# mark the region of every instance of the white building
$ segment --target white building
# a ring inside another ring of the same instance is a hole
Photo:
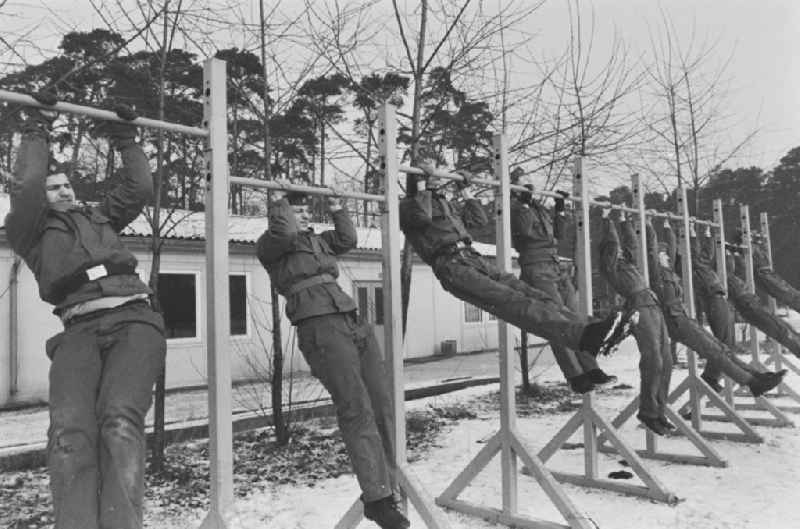
[[[206,384],[206,296],[204,222],[204,213],[176,212],[172,217],[179,220],[168,233],[162,249],[160,291],[169,334],[166,376],[167,389]],[[52,307],[40,300],[33,276],[23,263],[19,268],[16,285],[12,282],[15,257],[8,244],[4,230],[0,226],[0,407],[47,400],[49,361],[45,354],[45,340],[62,330],[60,320],[51,313]],[[256,258],[254,244],[267,225],[264,218],[232,217],[230,224],[231,327],[230,351],[234,381],[264,376],[259,367],[269,363],[266,356],[271,349],[271,310],[268,275]],[[442,289],[428,266],[418,260],[413,269],[409,320],[404,349],[405,358],[430,356],[441,352],[442,342],[453,341],[458,352],[492,349],[497,347],[496,321],[487,314],[456,299]],[[361,313],[376,325],[376,334],[382,342],[380,230],[359,228],[359,248],[340,258],[339,285],[357,301]],[[124,242],[139,260],[138,274],[147,281],[151,268],[150,229],[145,217],[141,216],[124,231]],[[282,332],[287,369],[302,370],[308,369],[297,347],[293,331],[285,317]],[[8,209],[8,196],[0,193],[0,224]],[[494,255],[494,246],[476,244],[477,249],[486,255]]]

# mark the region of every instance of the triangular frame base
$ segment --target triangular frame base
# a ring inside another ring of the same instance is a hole
[[[395,477],[399,488],[405,499],[409,500],[429,529],[449,529],[450,525],[443,515],[435,506],[431,500],[431,496],[417,479],[412,475],[407,467],[403,465],[395,468]],[[334,527],[338,529],[354,529],[364,520],[363,511],[363,502],[358,498],[350,507]]]
[[[764,438],[755,431],[751,425],[741,416],[736,411],[726,400],[709,386],[702,378],[690,372],[687,376],[670,394],[667,399],[667,404],[673,404],[685,393],[694,390],[697,396],[696,400],[690,397],[688,405],[692,412],[692,427],[698,434],[707,439],[749,443],[764,443]],[[729,422],[733,423],[741,432],[723,432],[706,430],[702,428],[702,410],[693,408],[699,407],[700,398],[705,397],[722,412]]]
[[[582,515],[565,494],[561,486],[539,458],[529,452],[516,431],[511,429],[497,431],[473,459],[436,500],[437,505],[492,522],[525,529],[591,529],[595,527],[586,517]],[[516,513],[516,475],[503,476],[503,482],[515,483],[509,487],[515,492],[504,499],[503,510],[461,500],[457,498],[499,452],[504,461],[503,472],[516,472],[514,456],[519,457],[532,474],[569,525],[561,524],[546,520],[523,517]]]
[[[643,458],[673,462],[674,463],[723,468],[728,466],[727,461],[696,431],[668,405],[665,409],[666,418],[672,422],[676,427],[674,435],[681,435],[686,437],[699,451],[701,455],[696,455],[666,452],[659,450],[656,435],[649,430],[645,430],[646,448],[637,450],[637,454]],[[611,424],[615,428],[619,428],[634,415],[639,406],[640,399],[638,395],[613,419]],[[605,453],[618,453],[613,447],[608,445],[605,436],[601,434],[598,439],[599,443],[598,450]]]
[[[592,395],[584,395],[583,405],[539,453],[539,458],[546,463],[566,442],[578,429],[583,429],[585,457],[585,474],[578,474],[562,472],[552,472],[553,476],[560,481],[586,487],[597,488],[635,496],[643,497],[669,504],[676,504],[679,500],[677,496],[666,488],[645,467],[638,454],[624,442],[615,428],[596,412],[592,405]],[[598,477],[597,461],[598,445],[598,429],[620,455],[625,458],[636,475],[640,478],[644,485],[633,485]]]

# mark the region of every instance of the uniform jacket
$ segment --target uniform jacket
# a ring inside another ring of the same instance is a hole
[[[700,237],[692,237],[693,248],[692,257],[693,273],[693,277],[696,284],[695,288],[698,294],[702,294],[703,297],[726,294],[726,290],[715,270],[716,262],[712,239],[705,237],[701,241]]]
[[[683,291],[680,279],[671,267],[665,267],[660,264],[658,257],[658,239],[654,228],[648,224],[646,229],[648,249],[648,261],[650,273],[650,286],[659,298],[663,311],[673,314],[680,314],[685,313],[683,302]],[[667,252],[673,264],[676,254],[676,246],[675,235],[671,229],[665,230],[667,242]]]
[[[514,198],[511,202],[511,235],[512,245],[517,251],[519,255],[518,260],[520,266],[542,262],[557,262],[557,254],[558,244],[557,239],[561,238],[564,229],[565,219],[564,214],[551,214],[535,200],[528,204],[524,204]]]
[[[332,213],[335,228],[316,235],[312,230],[299,231],[292,208],[285,198],[271,204],[269,208],[269,227],[257,240],[257,257],[267,271],[276,290],[286,298],[286,315],[294,325],[306,318],[328,314],[353,312],[357,307],[352,298],[345,293],[335,281],[319,283],[292,293],[292,287],[302,281],[324,274],[337,278],[339,274],[336,256],[352,250],[357,244],[357,234],[347,212],[344,208]]]
[[[432,265],[440,252],[448,247],[460,241],[471,243],[471,237],[467,229],[485,225],[489,221],[478,199],[467,199],[460,211],[455,203],[451,203],[443,196],[430,190],[426,190],[404,198],[400,201],[400,222],[402,230],[416,252],[427,264]]]
[[[55,313],[70,305],[106,296],[124,296],[152,292],[134,272],[138,261],[122,244],[118,233],[138,215],[143,207],[152,198],[153,188],[149,166],[143,151],[131,140],[126,140],[119,145],[124,167],[121,183],[108,194],[98,207],[76,206],[65,212],[52,211],[47,201],[45,186],[48,166],[49,148],[45,137],[40,133],[26,133],[22,139],[10,193],[11,209],[5,220],[8,238],[14,251],[23,258],[35,277],[43,300],[56,306]],[[91,281],[85,271],[102,264],[109,275]]]
[[[601,240],[599,247],[600,261],[600,268],[607,280],[616,291],[626,299],[631,308],[643,306],[656,306],[657,302],[653,292],[649,289],[647,284],[636,264],[636,257],[638,246],[632,227],[628,221],[621,223],[623,244],[621,249],[619,236],[613,222],[609,218],[602,219]]]

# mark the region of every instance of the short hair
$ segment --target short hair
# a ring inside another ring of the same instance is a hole
[[[294,191],[286,193],[286,198],[290,205],[295,206],[307,206],[311,204],[311,197],[306,193]]]

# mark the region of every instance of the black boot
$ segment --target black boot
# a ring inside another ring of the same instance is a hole
[[[671,431],[676,430],[676,426],[672,423],[664,416],[659,416],[658,420],[661,424],[667,431]]]
[[[582,373],[582,374],[569,378],[568,381],[571,389],[576,393],[583,394],[588,392],[594,389],[595,385],[590,378],[589,373]]]
[[[717,393],[722,393],[723,388],[718,380],[708,376],[704,373],[699,376],[704,381]]]
[[[753,379],[747,384],[753,396],[756,397],[760,396],[774,388],[780,384],[787,371],[785,369],[778,372],[766,372],[753,375]]]
[[[363,509],[365,518],[374,521],[377,525],[383,529],[408,529],[410,526],[410,522],[398,508],[397,504],[392,495],[378,500],[368,502],[364,502],[364,507]]]
[[[595,356],[599,354],[606,354],[611,349],[607,346],[607,342],[618,332],[618,328],[622,323],[622,312],[612,312],[608,317],[602,320],[588,324],[585,328],[580,340],[579,346],[581,350],[585,351]]]
[[[586,374],[591,382],[596,386],[606,386],[614,383],[618,380],[616,376],[610,375],[606,373],[601,369],[596,368],[587,372]]]
[[[638,413],[637,418],[647,428],[654,433],[660,436],[663,436],[667,434],[667,429],[661,422],[659,418],[644,417]]]

